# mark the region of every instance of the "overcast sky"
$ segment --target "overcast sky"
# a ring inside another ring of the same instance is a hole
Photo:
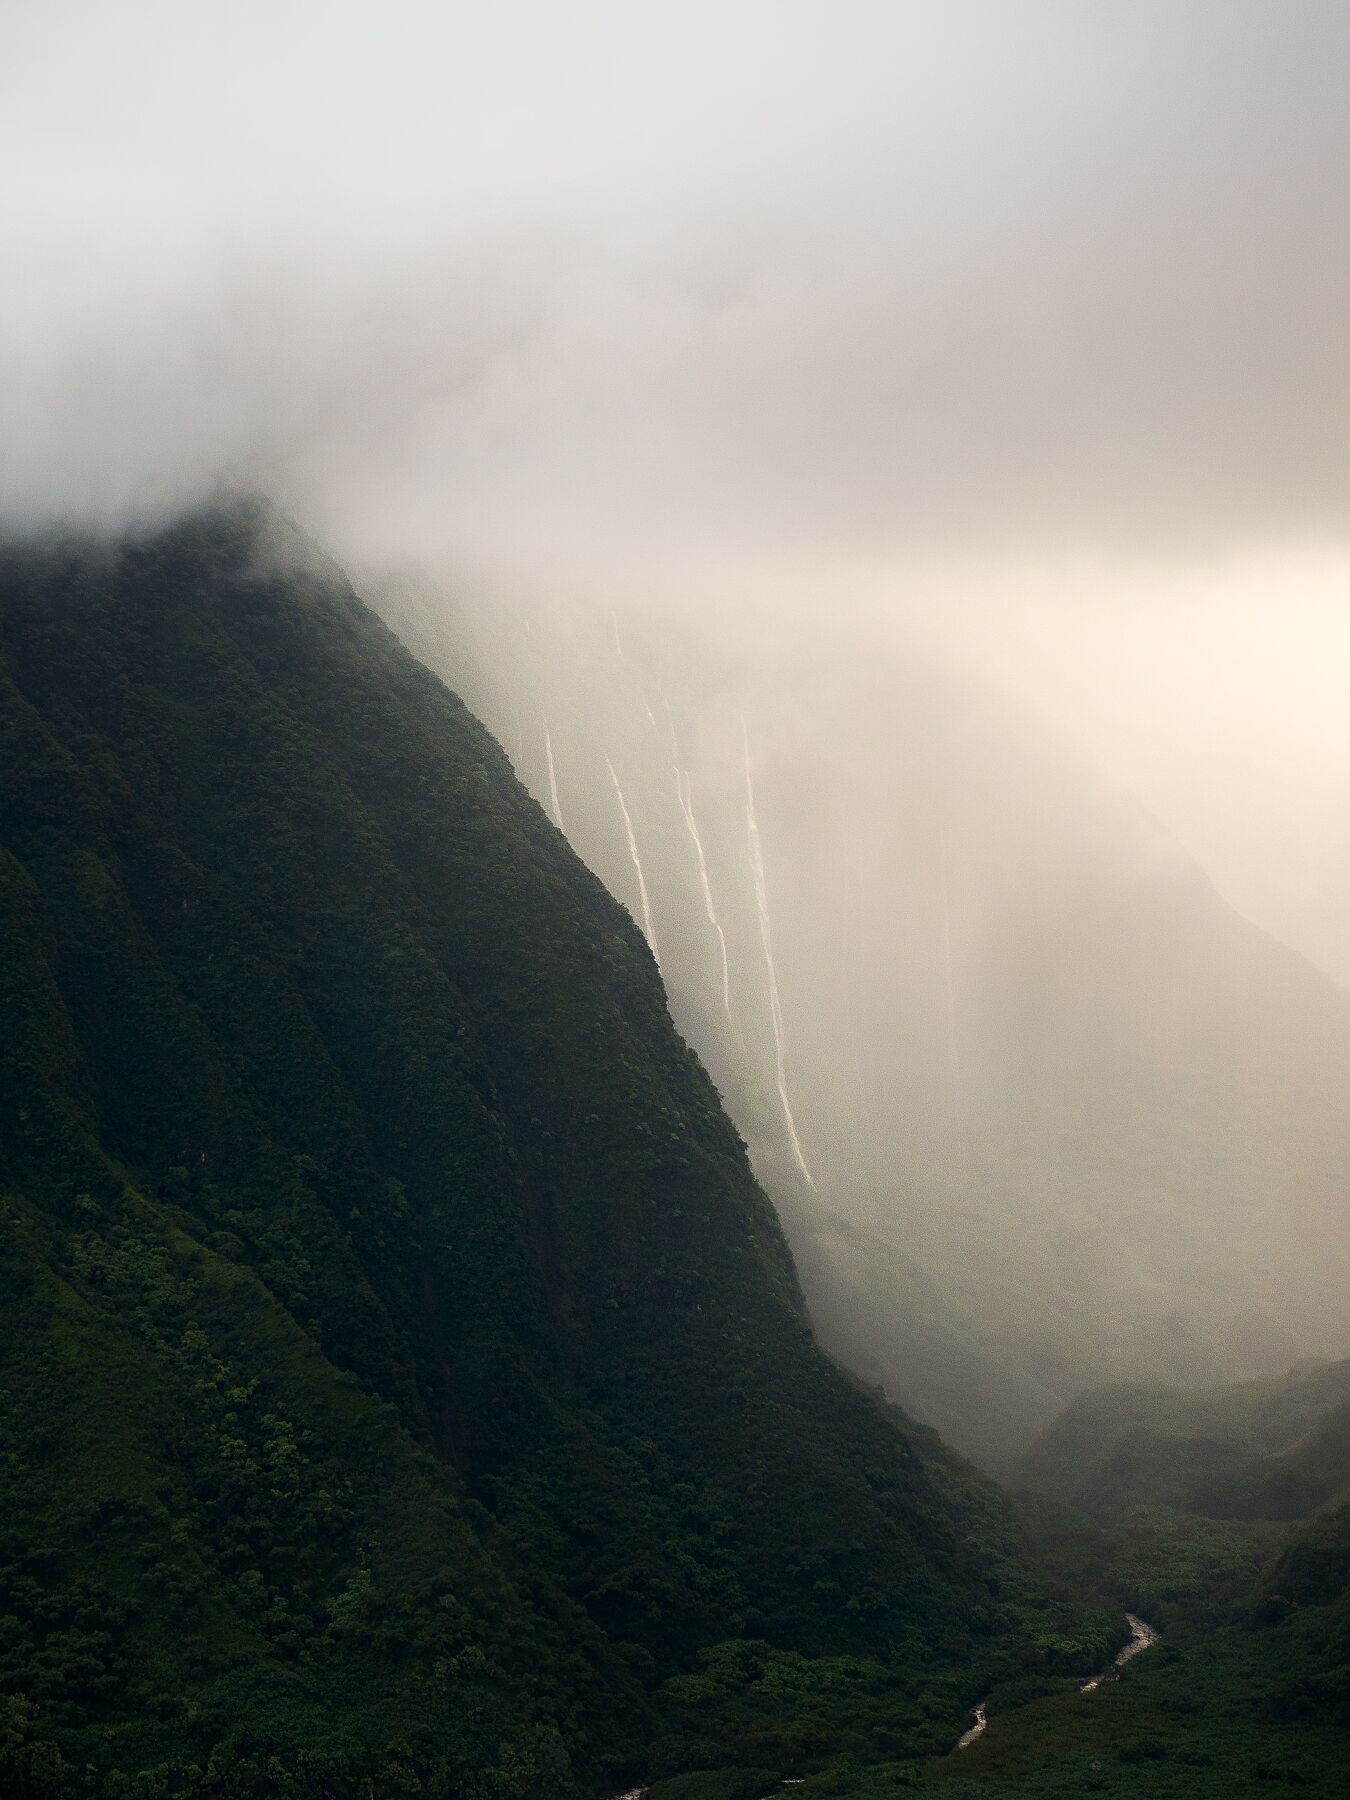
[[[824,613],[850,603],[924,612],[1004,666],[1106,754],[1219,863],[1270,859],[1253,812],[1205,813],[1248,761],[1278,770],[1269,810],[1315,838],[1343,815],[1350,792],[1350,731],[1336,721],[1350,682],[1350,433],[1350,8],[1336,0],[718,0],[357,5],[339,0],[8,0],[0,9],[0,508],[7,518],[104,517],[174,503],[221,479],[267,487],[346,551],[417,557],[483,578],[648,592],[694,605],[733,590],[781,593]],[[1222,749],[1200,780],[1200,741]]]
[[[1344,535],[1350,386],[1349,9],[1312,0],[1068,0],[621,3],[356,5],[329,0],[228,4],[9,0],[0,63],[7,503],[110,505],[224,468],[406,514],[434,504],[447,537],[483,543],[522,520],[565,551],[604,529],[644,550],[662,536],[862,554],[1027,541],[1209,544],[1265,534],[1323,540]]]

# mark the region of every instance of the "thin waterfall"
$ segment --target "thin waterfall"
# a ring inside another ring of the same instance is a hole
[[[649,896],[634,830],[618,776],[610,759],[606,756],[605,761],[616,796],[624,824],[630,854],[636,873],[643,919],[643,929],[654,958],[659,966],[660,958],[653,923]]]
[[[713,899],[703,846],[692,805],[692,783],[688,772],[684,773],[682,790],[680,783],[680,770],[676,768],[677,788],[686,825],[694,845],[707,918],[715,931],[719,942],[723,1001],[727,1017],[731,1016],[728,949],[724,930],[717,916]]]
[[[949,1060],[953,1116],[963,1164],[969,1164],[969,1147],[964,1114],[963,1079],[958,1028],[946,832],[944,826],[939,826],[939,865],[942,911],[943,945]]]
[[[787,1090],[784,1023],[772,950],[766,879],[760,839],[755,810],[747,724],[741,716],[744,756],[747,836],[761,941],[765,959],[775,1051],[777,1082],[781,1105],[793,1155],[804,1178],[811,1187],[815,1184],[801,1148]]]
[[[704,849],[692,805],[692,784],[690,775],[680,769],[678,741],[672,714],[668,702],[666,710],[670,725],[673,772],[675,776],[677,797],[686,828],[694,845],[701,887],[707,917],[719,940],[723,1000],[726,1016],[731,1017],[728,950],[724,930],[717,916],[711,888]]]
[[[564,829],[556,776],[556,770],[549,726],[545,718],[544,723],[544,734],[548,773],[551,805],[555,824],[560,831]]]
[[[625,660],[616,611],[612,608],[610,614],[613,633],[614,646],[618,657],[621,661]]]

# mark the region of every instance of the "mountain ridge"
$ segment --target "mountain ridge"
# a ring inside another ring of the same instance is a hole
[[[485,730],[362,606],[341,576],[263,508],[209,510],[119,545],[8,545],[0,559],[0,872],[6,916],[0,1094],[6,1285],[20,1326],[2,1354],[7,1534],[0,1578],[14,1624],[0,1664],[7,1778],[16,1794],[344,1793],[584,1794],[607,1775],[810,1760],[844,1736],[910,1757],[954,1740],[964,1697],[1014,1654],[1055,1665],[1105,1648],[1119,1627],[1105,1615],[1050,1604],[1022,1560],[1005,1502],[929,1433],[881,1407],[814,1347],[785,1239],[702,1067],[675,1033],[642,935],[523,791]],[[720,1653],[717,1706],[680,1686]]]

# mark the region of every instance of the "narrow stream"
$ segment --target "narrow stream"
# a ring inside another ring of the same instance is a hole
[[[976,1705],[972,1710],[975,1723],[964,1732],[957,1742],[956,1749],[964,1749],[985,1731],[988,1723],[986,1708],[987,1700]]]
[[[1131,1633],[1130,1641],[1119,1651],[1109,1668],[1099,1674],[1080,1683],[1079,1691],[1084,1694],[1095,1692],[1107,1681],[1114,1678],[1116,1671],[1133,1658],[1158,1642],[1161,1634],[1157,1630],[1132,1613],[1125,1614]],[[958,1738],[955,1750],[965,1749],[984,1733],[989,1723],[987,1710],[989,1702],[987,1698],[970,1709],[974,1723]],[[640,1787],[607,1796],[604,1800],[637,1800],[649,1790]],[[788,1780],[781,1785],[798,1785],[798,1781]]]
[[[1119,1652],[1108,1669],[1080,1684],[1080,1692],[1086,1694],[1097,1691],[1105,1681],[1114,1678],[1115,1672],[1127,1662],[1159,1641],[1160,1632],[1130,1612],[1125,1616],[1131,1632],[1131,1639]],[[970,1709],[974,1722],[960,1737],[955,1747],[959,1750],[966,1748],[984,1732],[988,1724],[987,1699]]]
[[[1084,1693],[1094,1692],[1119,1668],[1135,1656],[1159,1641],[1160,1634],[1157,1630],[1131,1613],[1126,1613],[1126,1619],[1131,1631],[1131,1641],[1122,1648],[1115,1658],[1111,1668],[1081,1684],[1080,1691]]]

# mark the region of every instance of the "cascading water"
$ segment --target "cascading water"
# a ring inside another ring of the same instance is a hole
[[[704,849],[692,805],[692,784],[690,776],[680,768],[678,741],[672,715],[667,702],[666,710],[670,725],[673,772],[675,776],[677,797],[686,828],[694,845],[701,888],[708,920],[717,934],[720,950],[721,977],[724,1008],[727,1016],[731,1016],[728,951],[725,933],[717,915],[711,888]]]
[[[775,1050],[777,1083],[785,1123],[793,1155],[804,1178],[811,1187],[816,1186],[800,1145],[787,1089],[784,1023],[772,950],[766,879],[755,809],[747,724],[741,717],[744,755],[747,836],[761,941],[765,960]]]
[[[681,783],[681,771],[676,767],[677,789],[685,822],[694,845],[707,918],[717,935],[720,953],[722,991],[724,1010],[731,1017],[728,949],[724,930],[717,916],[711,889],[704,850],[692,805],[692,785],[690,776],[685,772]]]
[[[551,806],[555,823],[560,831],[564,829],[558,790],[554,757],[550,731],[546,718],[544,724],[544,736],[548,771]]]
[[[654,958],[659,966],[660,958],[653,923],[649,896],[634,830],[618,776],[610,759],[606,756],[605,760],[621,813],[626,834],[629,852],[636,872],[643,918],[643,929]]]

